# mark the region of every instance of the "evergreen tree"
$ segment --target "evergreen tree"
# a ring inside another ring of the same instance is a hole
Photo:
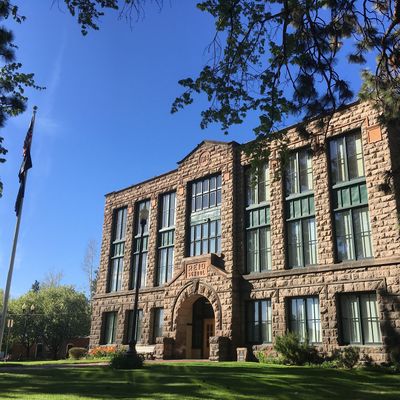
[[[15,61],[15,50],[18,48],[14,41],[14,37],[13,32],[2,25],[0,25],[0,58],[2,62],[0,69],[0,128],[4,127],[6,121],[8,117],[18,115],[25,110],[27,98],[24,94],[24,88],[29,87],[40,89],[34,82],[34,74],[28,74],[21,72],[22,64]],[[13,19],[16,23],[20,23],[26,20],[24,16],[19,15],[17,6],[11,5],[9,0],[0,0],[0,24],[9,18]],[[4,163],[7,150],[3,145],[4,139],[0,136],[0,163]],[[3,185],[0,180],[0,198],[2,194]]]

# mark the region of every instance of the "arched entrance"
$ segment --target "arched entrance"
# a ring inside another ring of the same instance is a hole
[[[210,337],[215,335],[215,319],[213,307],[207,298],[198,294],[193,294],[184,301],[179,310],[177,317],[175,349],[175,356],[179,358],[198,359],[208,359],[210,354],[210,346],[209,341]]]

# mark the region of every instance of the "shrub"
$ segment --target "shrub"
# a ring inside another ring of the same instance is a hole
[[[343,367],[351,369],[352,368],[359,362],[360,356],[360,349],[355,347],[349,346],[343,349],[340,353],[340,363]]]
[[[304,342],[301,342],[299,337],[293,333],[288,333],[282,336],[278,336],[275,343],[274,348],[277,352],[281,354],[285,363],[295,365],[302,365],[308,362],[315,362],[318,357],[318,354],[315,348],[311,346]]]
[[[337,360],[324,360],[320,365],[321,368],[338,368],[340,365],[339,361]]]
[[[116,346],[99,346],[89,350],[88,355],[91,358],[101,358],[110,357],[117,353],[118,352]]]
[[[144,358],[139,355],[133,356],[127,356],[125,351],[120,351],[116,353],[111,357],[110,365],[112,369],[139,369],[143,367],[143,359]]]
[[[86,348],[78,347],[74,347],[70,348],[68,353],[70,358],[76,360],[83,358],[87,353],[87,349]]]
[[[283,358],[278,356],[274,356],[271,352],[265,350],[262,350],[255,352],[255,356],[259,363],[272,364],[283,364],[284,362]]]

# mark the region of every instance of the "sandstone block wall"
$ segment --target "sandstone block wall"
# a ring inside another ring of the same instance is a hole
[[[400,263],[399,182],[393,182],[394,190],[385,194],[379,187],[385,180],[385,172],[400,166],[399,133],[381,126],[381,138],[371,140],[370,129],[378,124],[378,113],[367,103],[357,103],[335,114],[327,131],[321,131],[314,120],[308,124],[309,138],[299,138],[295,128],[289,129],[286,137],[288,149],[294,149],[307,146],[313,149],[312,163],[314,184],[315,216],[317,233],[318,265],[294,270],[288,269],[287,260],[283,179],[280,170],[279,143],[272,143],[270,157],[272,270],[264,273],[246,274],[245,261],[246,252],[244,211],[245,205],[244,170],[249,161],[237,143],[203,142],[183,159],[176,170],[106,196],[99,281],[94,302],[91,335],[91,347],[101,342],[102,314],[108,311],[117,311],[119,319],[116,342],[122,343],[126,326],[125,317],[127,310],[133,308],[133,292],[129,287],[132,252],[135,203],[148,198],[151,203],[148,249],[147,286],[140,291],[140,307],[144,312],[142,341],[149,344],[152,340],[152,310],[156,307],[164,307],[164,337],[170,339],[167,350],[173,355],[182,354],[184,345],[177,332],[180,325],[179,312],[198,296],[205,296],[213,306],[215,318],[215,336],[225,339],[213,339],[212,359],[225,352],[228,339],[231,358],[236,352],[236,347],[246,346],[245,327],[245,302],[252,299],[271,299],[273,314],[272,324],[274,338],[288,330],[287,315],[287,302],[290,297],[318,295],[320,303],[322,338],[321,351],[330,352],[341,345],[337,305],[340,293],[373,291],[377,292],[383,340],[382,346],[363,346],[363,352],[379,362],[387,358],[388,346],[400,341]],[[344,134],[359,129],[362,135],[365,171],[373,246],[374,258],[338,264],[336,256],[329,167],[329,139]],[[208,274],[195,279],[186,277],[185,269],[188,253],[190,207],[188,199],[191,181],[219,172],[222,177],[222,202],[221,206],[222,250],[214,263],[205,256],[198,259],[211,263]],[[156,282],[158,219],[161,195],[170,191],[177,192],[174,276],[167,284],[157,287]],[[110,259],[112,218],[114,209],[124,206],[128,207],[127,228],[122,291],[115,293],[106,293]]]

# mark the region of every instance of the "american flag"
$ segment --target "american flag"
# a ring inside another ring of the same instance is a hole
[[[36,107],[34,107],[34,112],[24,141],[23,152],[23,160],[18,174],[20,185],[17,197],[15,204],[15,211],[17,216],[19,215],[21,207],[22,200],[24,196],[25,188],[25,184],[27,172],[32,166],[32,163],[30,151],[31,147],[33,132],[35,121]]]

